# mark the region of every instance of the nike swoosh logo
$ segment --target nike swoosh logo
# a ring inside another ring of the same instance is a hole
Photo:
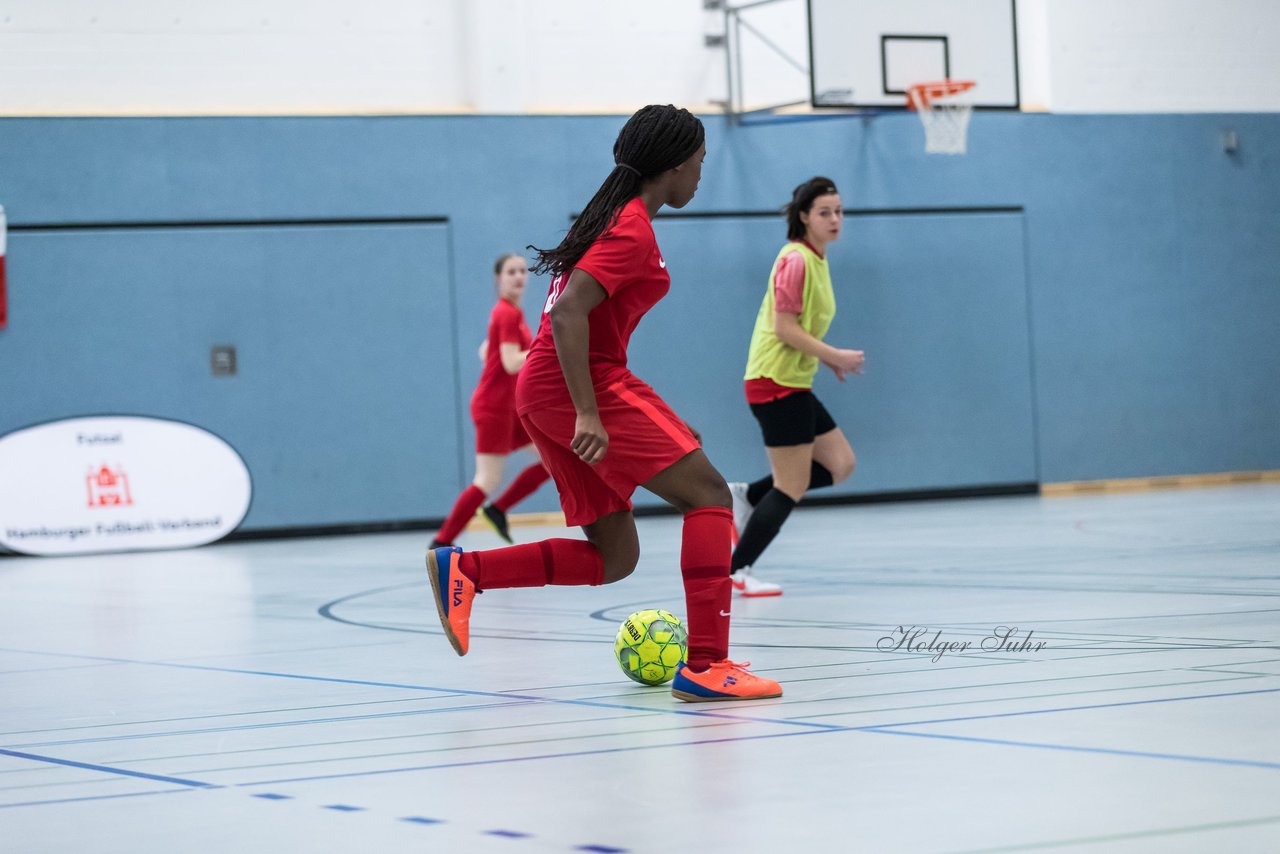
[[[729,617],[730,613],[726,611],[722,610],[720,612],[720,616],[725,617]]]
[[[666,267],[665,259],[660,258],[659,264],[661,268],[665,269]]]

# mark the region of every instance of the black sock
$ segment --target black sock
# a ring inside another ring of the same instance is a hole
[[[746,496],[749,503],[754,507],[758,505],[761,500],[773,487],[773,479],[771,473],[757,481],[749,483]]]
[[[776,489],[771,489],[756,506],[733,554],[731,564],[731,572],[753,565],[776,536],[795,505],[795,501],[784,493]]]
[[[771,474],[748,485],[747,500],[753,507],[759,504],[760,500],[773,488],[773,479]],[[811,462],[811,475],[808,490],[826,487],[834,484],[834,478],[830,471],[816,461]]]
[[[811,474],[808,489],[811,490],[830,486],[834,484],[834,478],[831,472],[816,461],[811,462]]]

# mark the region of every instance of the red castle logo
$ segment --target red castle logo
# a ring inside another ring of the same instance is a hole
[[[89,508],[132,505],[133,501],[129,489],[127,476],[119,465],[114,471],[104,464],[97,470],[91,469],[86,479]]]

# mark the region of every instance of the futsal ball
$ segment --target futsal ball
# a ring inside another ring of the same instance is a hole
[[[661,685],[673,679],[679,664],[687,660],[687,631],[678,617],[664,610],[649,609],[631,614],[620,626],[615,641],[615,654],[622,671],[631,679],[644,685]]]

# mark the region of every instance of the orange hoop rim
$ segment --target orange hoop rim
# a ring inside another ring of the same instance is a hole
[[[908,86],[907,107],[912,110],[917,109],[917,98],[923,106],[929,106],[934,99],[956,95],[974,88],[977,82],[970,80],[947,80],[919,83]]]

